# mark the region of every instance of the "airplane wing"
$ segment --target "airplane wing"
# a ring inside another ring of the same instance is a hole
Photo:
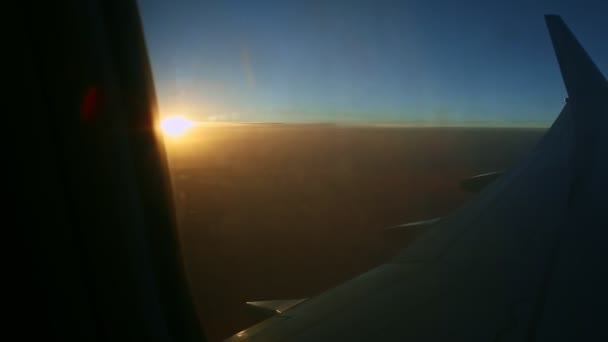
[[[560,18],[554,15],[546,15],[546,21],[568,94],[568,99],[559,116],[528,158],[503,174],[481,191],[478,197],[461,209],[433,224],[424,235],[390,261],[343,284],[306,301],[283,314],[268,319],[231,337],[228,341],[351,341],[355,340],[444,341],[546,341],[607,340],[608,276],[606,244],[608,233],[605,214],[608,210],[608,121],[608,85],[604,77]]]

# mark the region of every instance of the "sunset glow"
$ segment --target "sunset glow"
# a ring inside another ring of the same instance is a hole
[[[184,117],[180,116],[171,116],[161,120],[160,126],[162,131],[165,135],[174,137],[179,136],[183,134],[195,124],[190,120]]]

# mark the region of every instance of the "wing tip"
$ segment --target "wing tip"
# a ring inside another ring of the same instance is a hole
[[[606,81],[603,75],[560,15],[554,14],[544,14],[545,21],[562,76],[569,98],[578,97],[585,97],[603,95],[602,91],[606,88]]]
[[[565,23],[561,16],[556,14],[545,14],[544,16],[545,22],[549,31],[550,35],[551,35],[553,40],[558,33],[558,27],[563,26],[561,27],[566,27]]]
[[[566,26],[564,21],[562,17],[560,15],[556,14],[545,14],[544,16],[545,22],[550,31],[555,30],[556,27],[561,26]]]

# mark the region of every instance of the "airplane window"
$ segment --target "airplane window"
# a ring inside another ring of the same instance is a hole
[[[158,99],[161,129],[170,163],[182,251],[192,293],[209,340],[219,341],[271,316],[264,307],[270,300],[297,300],[314,296],[387,261],[446,215],[465,204],[531,150],[557,117],[567,97],[542,18],[544,12],[562,12],[577,31],[601,70],[608,70],[608,52],[596,28],[606,14],[572,1],[301,1],[175,1],[139,1]],[[280,307],[286,310],[294,301]]]

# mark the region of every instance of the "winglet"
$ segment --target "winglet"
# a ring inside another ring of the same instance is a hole
[[[597,96],[605,93],[608,88],[608,83],[603,75],[563,21],[559,15],[545,15],[545,20],[550,34],[554,49],[560,68],[562,76],[569,98],[570,99],[587,96]]]

